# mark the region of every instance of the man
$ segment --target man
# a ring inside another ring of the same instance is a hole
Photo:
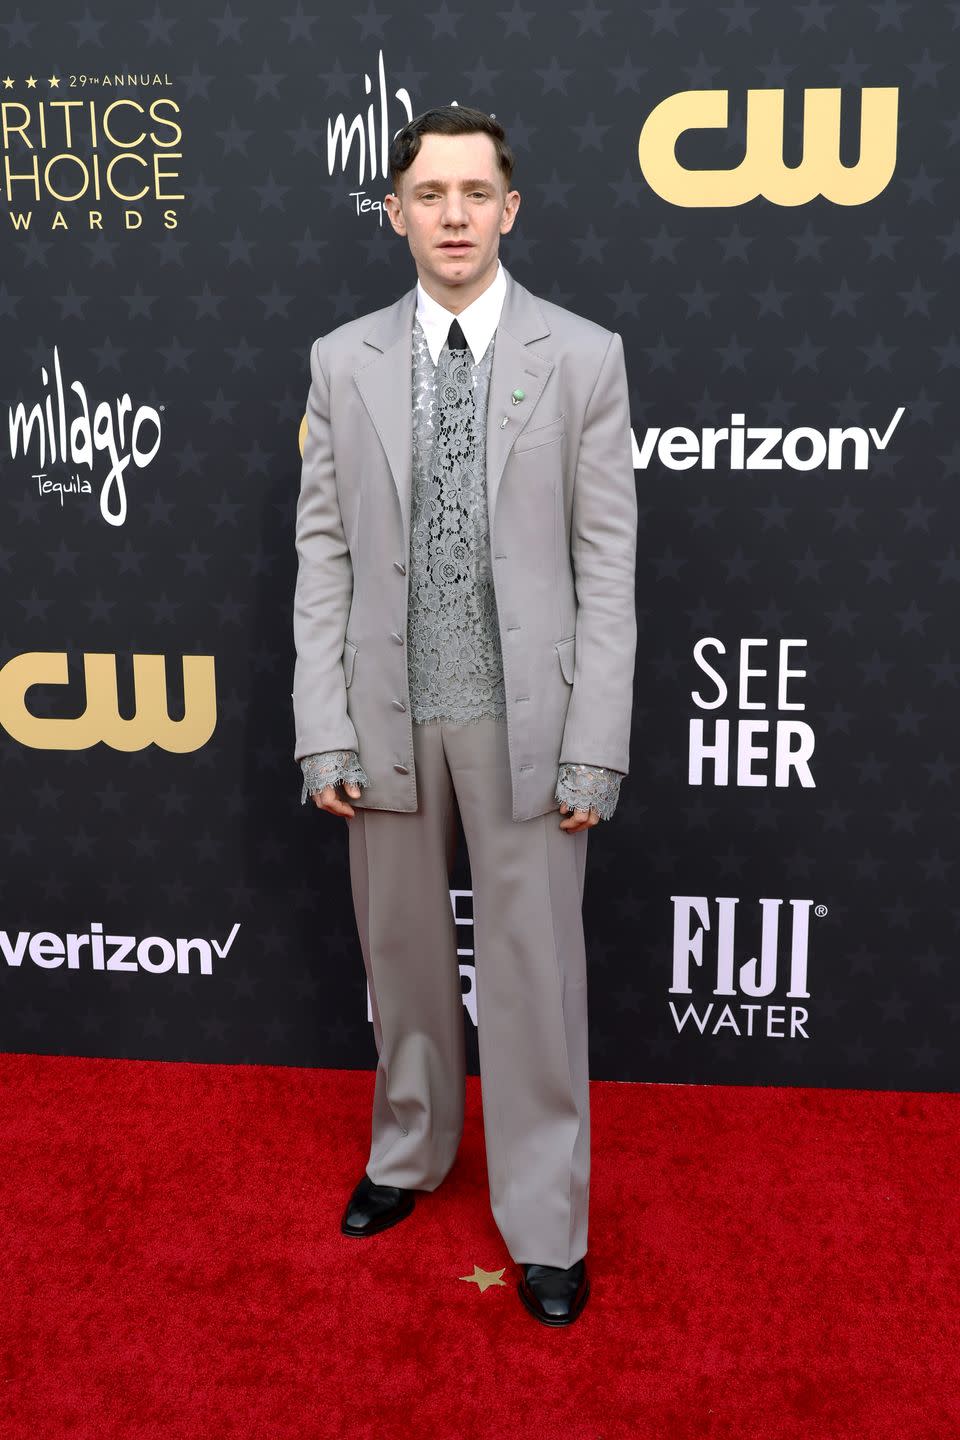
[[[352,898],[370,993],[378,1060],[369,1162],[344,1211],[341,1229],[352,1237],[377,1234],[412,1213],[415,1191],[434,1191],[453,1164],[462,1130],[465,1080],[463,1009],[449,882],[460,814],[470,861],[483,1114],[492,1212],[520,1273],[520,1299],[545,1324],[571,1324],[590,1294],[586,1265],[590,1146],[586,969],[581,909],[588,830],[612,814],[628,761],[636,635],[634,596],[636,505],[623,348],[619,335],[533,295],[503,269],[498,238],[512,228],[521,196],[510,187],[513,159],[501,125],[477,109],[448,105],[427,111],[399,131],[391,148],[390,224],[409,243],[418,283],[393,304],[341,326],[313,344],[296,538],[299,566],[295,603],[295,755],[317,808],[348,819]]]

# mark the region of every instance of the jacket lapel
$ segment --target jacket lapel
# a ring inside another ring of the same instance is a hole
[[[513,443],[525,430],[555,364],[527,347],[550,334],[550,328],[535,296],[507,272],[507,287],[495,336],[489,388],[486,433],[486,474],[489,528],[493,536],[496,502],[503,471]],[[405,546],[409,550],[412,469],[412,327],[416,309],[416,284],[381,314],[363,340],[377,353],[354,372],[354,378],[388,460],[400,504]],[[511,396],[515,388],[524,390],[524,399],[514,406]]]
[[[383,313],[364,337],[364,343],[376,353],[355,370],[354,377],[364,403],[379,437],[389,464],[399,499],[404,533],[405,553],[409,553],[410,521],[410,500],[412,477],[412,328],[416,307],[416,284]]]
[[[550,327],[535,296],[508,273],[506,292],[494,342],[495,346],[489,386],[486,434],[486,475],[489,525],[491,538],[494,534],[494,517],[501,478],[511,448],[528,424],[555,363],[530,349],[532,342],[550,335]],[[511,397],[516,388],[523,389],[524,399],[515,405]]]

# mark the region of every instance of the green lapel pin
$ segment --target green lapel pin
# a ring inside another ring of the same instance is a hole
[[[515,405],[519,403],[524,397],[525,393],[521,388],[516,388],[512,393],[512,403]]]

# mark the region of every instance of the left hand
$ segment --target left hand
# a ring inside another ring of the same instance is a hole
[[[588,811],[582,810],[575,810],[571,811],[566,802],[561,802],[559,807],[561,814],[568,817],[560,822],[560,828],[571,833],[594,826],[599,823],[600,816],[597,810],[592,807]]]

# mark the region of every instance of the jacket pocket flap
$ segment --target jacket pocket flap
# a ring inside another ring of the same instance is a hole
[[[565,413],[545,425],[540,425],[533,429],[527,429],[519,434],[513,445],[513,453],[519,453],[550,442],[563,434],[565,430]]]

